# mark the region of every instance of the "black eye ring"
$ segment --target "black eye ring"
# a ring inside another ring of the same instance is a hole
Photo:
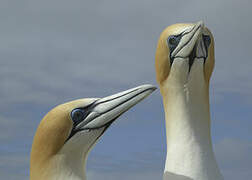
[[[182,34],[178,34],[180,35],[172,35],[168,37],[167,42],[168,46],[170,50],[170,54],[173,52],[178,45],[182,37]]]
[[[181,38],[181,35],[171,35],[173,36],[169,36],[167,40],[168,42],[168,44],[170,48],[175,47],[178,45]]]
[[[208,35],[204,35],[203,33],[202,37],[203,35],[203,40],[206,47],[207,48],[210,46],[211,42],[211,37]]]
[[[81,120],[82,122],[85,116],[85,112],[81,109],[74,109],[71,113],[71,117],[75,125],[81,122]]]
[[[170,50],[170,64],[172,65],[174,59],[175,58],[171,57],[172,52],[175,50],[179,43],[182,37],[182,33],[177,35],[172,35],[168,37],[167,42],[168,46]]]
[[[169,38],[168,41],[169,45],[174,46],[178,45],[177,44],[177,38],[174,36],[173,36]]]

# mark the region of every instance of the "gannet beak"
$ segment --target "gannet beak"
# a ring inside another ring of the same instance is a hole
[[[181,36],[182,36],[180,42],[174,51],[172,52],[171,57],[173,58],[180,57],[184,57],[182,58],[188,57],[193,50],[193,49],[195,45],[202,33],[202,28],[204,27],[204,23],[202,21],[198,21],[192,28],[189,28],[182,33]]]
[[[171,52],[170,57],[171,61],[171,65],[176,59],[181,59],[188,60],[189,66],[189,72],[196,58],[203,61],[205,63],[206,60],[208,55],[208,48],[210,44],[211,40],[211,38],[208,34],[203,22],[199,20],[195,25],[188,28],[178,35],[172,36],[172,38],[167,40],[171,42],[169,43],[168,41],[168,46],[170,46]],[[173,41],[179,41],[179,42],[174,49],[174,44],[171,44],[173,39]]]
[[[84,112],[86,115],[84,116],[85,118],[81,120],[82,121],[75,125],[74,126],[69,138],[79,131],[88,130],[98,129],[104,127],[108,128],[107,127],[116,119],[122,114],[153,92],[153,91],[157,88],[151,85],[143,85],[138,87],[121,92],[107,97],[102,98],[97,100],[85,109]],[[75,109],[71,112],[73,113],[76,109]]]

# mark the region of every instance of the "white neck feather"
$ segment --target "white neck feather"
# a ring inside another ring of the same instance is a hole
[[[86,164],[89,152],[95,144],[96,141],[99,136],[103,130],[104,129],[100,129],[98,130],[94,130],[90,133],[80,132],[74,136],[75,137],[69,140],[71,141],[68,141],[57,155],[51,159],[52,166],[54,169],[50,177],[50,180],[86,180]],[[81,135],[84,133],[86,135]]]
[[[86,164],[89,152],[92,149],[99,138],[104,129],[105,128],[99,128],[101,129],[93,130],[87,133],[84,131],[80,132],[67,142],[58,154],[52,159],[51,158],[52,167],[55,168],[52,173],[53,174],[49,177],[53,177],[49,180],[86,180]]]
[[[163,98],[166,122],[167,144],[167,155],[165,167],[165,174],[164,179],[171,180],[221,180],[223,179],[218,168],[213,151],[210,130],[210,118],[208,94],[208,86],[205,82],[202,66],[203,61],[197,61],[193,65],[188,79],[181,79],[180,83],[178,83],[177,78],[174,82],[174,77],[178,75],[177,73],[181,74],[181,72],[171,72],[171,78],[168,78],[165,87],[166,92]],[[179,78],[187,77],[182,74]],[[179,65],[184,67],[184,62]]]
[[[55,168],[53,171],[52,176],[50,176],[50,180],[86,180],[86,166],[87,154],[83,152],[79,151],[74,151],[76,152],[66,152],[70,154],[62,153],[60,153],[55,156],[52,160],[54,165],[53,167]]]

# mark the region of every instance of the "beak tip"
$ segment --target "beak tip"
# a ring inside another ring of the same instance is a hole
[[[139,87],[142,88],[146,90],[149,90],[154,91],[158,88],[155,86],[150,84],[146,84]]]
[[[158,88],[154,86],[152,88],[153,92],[154,91]]]
[[[196,25],[203,27],[204,27],[204,23],[203,20],[201,20],[197,22]]]

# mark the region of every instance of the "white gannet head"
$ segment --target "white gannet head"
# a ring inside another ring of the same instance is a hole
[[[198,83],[199,84],[204,83],[208,86],[209,82],[214,66],[214,40],[212,34],[204,25],[201,21],[195,24],[175,24],[168,27],[162,32],[159,40],[156,52],[156,61],[155,65],[156,69],[156,79],[160,86],[162,95],[166,94],[168,83],[170,87],[175,87],[184,88],[185,84],[189,85],[193,83],[196,87]]]
[[[89,151],[100,137],[112,123],[114,121],[121,115],[136,104],[153,92],[156,88],[151,85],[144,85],[103,98],[81,99],[65,103],[58,106],[51,110],[43,119],[38,127],[37,131],[34,138],[31,152],[30,169],[30,178],[38,180],[41,179],[62,179],[67,178],[78,179],[78,178],[83,179],[85,168],[86,157]]]

